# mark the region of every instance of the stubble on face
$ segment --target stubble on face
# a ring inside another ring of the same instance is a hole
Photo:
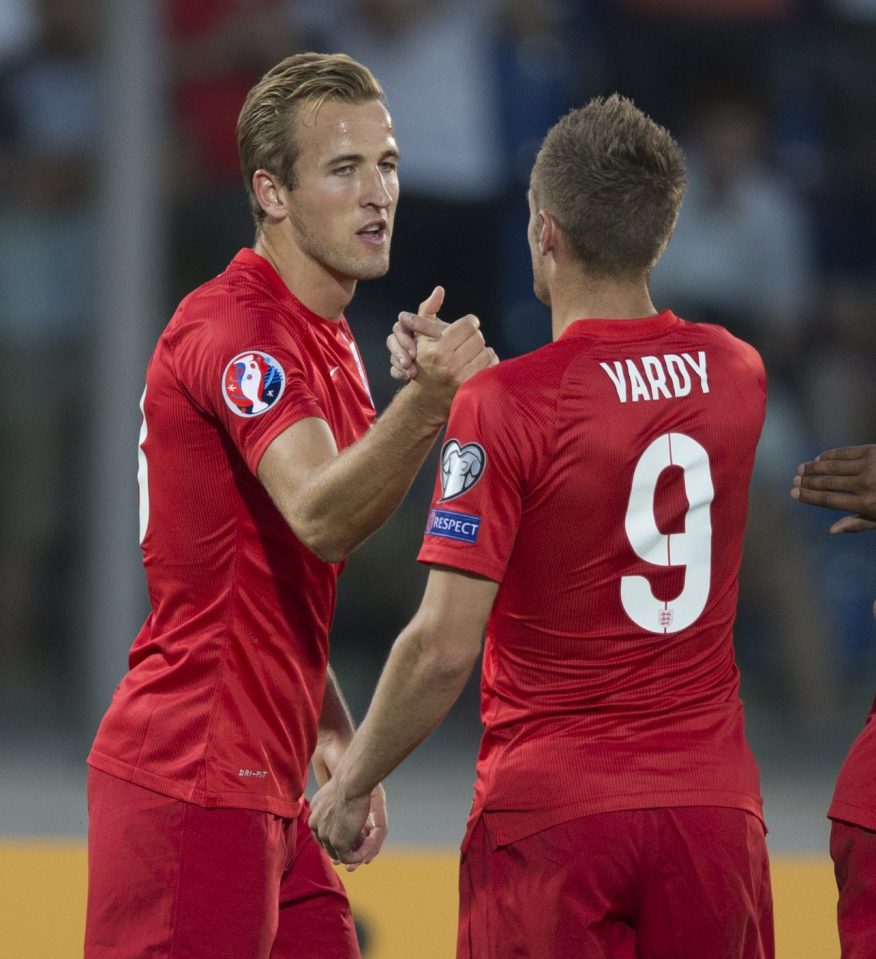
[[[293,210],[289,216],[297,232],[297,242],[301,250],[311,259],[321,264],[330,272],[338,276],[359,280],[376,279],[383,276],[388,272],[391,237],[389,230],[386,243],[381,256],[365,253],[358,253],[347,245],[334,242],[317,229],[313,228],[309,218],[300,216]]]

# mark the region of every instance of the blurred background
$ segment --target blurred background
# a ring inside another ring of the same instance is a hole
[[[401,147],[401,195],[389,276],[361,286],[347,313],[368,365],[378,410],[394,394],[383,343],[399,309],[414,309],[437,282],[448,289],[444,316],[478,313],[488,340],[504,358],[541,346],[550,337],[546,311],[532,298],[525,232],[527,176],[540,139],[557,117],[593,96],[620,90],[678,137],[689,156],[689,187],[675,237],[652,279],[654,302],[690,320],[722,323],[762,351],[770,380],[769,414],[756,469],[736,637],[751,741],[762,767],[772,850],[826,856],[828,824],[824,817],[837,769],[876,692],[876,647],[871,609],[876,593],[876,537],[829,537],[830,515],[792,503],[787,493],[797,464],[830,447],[876,441],[876,0],[99,0],[0,0],[0,360],[9,374],[0,426],[3,491],[0,530],[0,836],[83,838],[85,830],[84,758],[147,608],[137,542],[136,455],[144,365],[180,297],[218,272],[253,235],[236,155],[235,121],[246,91],[277,59],[299,50],[345,51],[370,66],[384,86]],[[333,640],[333,660],[355,714],[361,719],[389,645],[418,604],[426,572],[415,563],[434,475],[434,454],[394,519],[353,556],[342,579]],[[452,848],[462,836],[479,730],[476,675],[443,727],[390,783],[395,841]]]

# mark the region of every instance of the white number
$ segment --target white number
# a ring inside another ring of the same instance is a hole
[[[654,633],[674,633],[692,625],[703,611],[709,594],[711,574],[711,531],[710,504],[715,496],[707,452],[697,441],[682,433],[667,433],[655,439],[642,454],[635,469],[625,523],[626,532],[631,546],[640,558],[656,566],[685,566],[684,586],[676,598],[668,601],[657,600],[645,576],[630,575],[621,577],[621,601],[628,616],[640,627]],[[689,509],[686,515],[684,533],[661,534],[657,526],[654,509],[654,497],[659,476],[669,465],[682,468]]]
[[[145,537],[148,524],[149,514],[148,466],[143,445],[147,435],[147,425],[145,415],[145,405],[146,389],[144,388],[140,403],[142,419],[138,443],[138,471],[137,476],[139,492],[139,541],[141,545]]]

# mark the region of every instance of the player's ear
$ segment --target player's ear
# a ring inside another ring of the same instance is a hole
[[[556,248],[558,225],[552,214],[544,210],[539,210],[537,216],[539,251],[543,257]]]
[[[285,218],[287,212],[284,201],[284,191],[275,175],[261,168],[254,172],[252,180],[253,192],[259,204],[264,211],[268,219],[276,222]]]

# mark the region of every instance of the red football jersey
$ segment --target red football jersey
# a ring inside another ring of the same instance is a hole
[[[140,526],[151,612],[130,652],[130,666],[99,729],[88,761],[98,769],[164,794],[203,805],[257,809],[283,816],[297,815],[315,740],[328,656],[328,637],[340,564],[324,563],[295,537],[256,476],[259,460],[271,441],[297,420],[314,416],[327,421],[341,449],[368,430],[375,415],[362,363],[347,323],[319,318],[293,297],[271,265],[252,250],[242,250],[225,271],[185,299],[160,338],[147,372],[140,443]]]
[[[864,728],[854,741],[841,768],[828,814],[830,818],[844,821],[876,832],[876,751],[876,700],[874,700]]]
[[[420,560],[482,575],[501,583],[489,621],[483,662],[482,701],[483,735],[474,810],[490,813],[497,842],[507,842],[560,821],[596,812],[669,805],[735,806],[761,815],[758,770],[746,741],[732,639],[749,482],[765,411],[766,377],[757,351],[717,326],[690,324],[665,311],[655,317],[626,321],[581,320],[573,323],[555,343],[481,373],[459,390],[451,414]]]

